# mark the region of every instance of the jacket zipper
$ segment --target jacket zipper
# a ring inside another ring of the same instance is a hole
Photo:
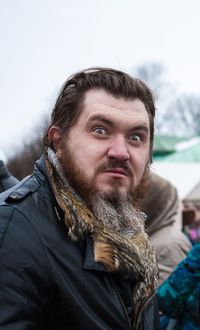
[[[135,318],[135,321],[133,323],[133,330],[138,330],[138,325],[141,315],[141,314],[151,299],[155,296],[156,292],[155,290],[148,298],[144,304],[140,309]]]

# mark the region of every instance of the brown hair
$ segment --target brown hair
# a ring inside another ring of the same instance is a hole
[[[69,130],[76,122],[81,112],[85,94],[88,90],[95,89],[102,89],[116,97],[122,97],[126,99],[138,99],[143,102],[148,113],[150,122],[150,137],[151,151],[152,151],[154,128],[155,109],[153,93],[142,81],[131,76],[126,73],[109,68],[94,67],[96,68],[90,68],[70,76],[64,84],[57,99],[52,112],[51,121],[49,127],[44,136],[43,142],[46,146],[50,145],[50,141],[48,139],[48,130],[52,125],[58,126],[62,129],[63,133],[67,134]]]

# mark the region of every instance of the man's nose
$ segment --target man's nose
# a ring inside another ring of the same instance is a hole
[[[111,144],[109,147],[108,153],[107,155],[109,159],[115,159],[123,161],[128,161],[130,157],[127,147],[126,141],[124,137],[120,136],[116,137],[117,138],[112,139]]]

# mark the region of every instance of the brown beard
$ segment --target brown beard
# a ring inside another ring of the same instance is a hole
[[[157,270],[155,256],[144,229],[144,218],[141,212],[134,212],[134,207],[129,204],[129,200],[121,200],[121,213],[118,212],[120,205],[120,199],[116,209],[110,203],[101,199],[99,204],[97,193],[95,197],[98,204],[94,212],[90,212],[70,185],[58,160],[52,149],[48,148],[45,154],[45,159],[51,185],[61,209],[63,210],[64,215],[63,219],[68,231],[68,237],[74,241],[84,240],[88,234],[94,242],[94,261],[102,263],[108,272],[117,273],[129,280],[134,281],[135,285],[133,298],[134,306],[136,306],[136,315],[139,308],[142,308],[148,298],[154,292],[157,285]],[[118,218],[118,222],[114,221],[114,217]],[[124,193],[124,197],[128,194]]]
[[[115,160],[110,160],[106,163],[100,166],[95,170],[93,179],[89,181],[80,167],[75,160],[69,146],[65,146],[65,157],[61,160],[61,164],[69,182],[75,190],[80,196],[90,209],[92,208],[91,202],[93,199],[94,195],[99,194],[99,193],[95,184],[95,179],[97,174],[108,168],[114,168],[121,167],[126,171],[128,175],[132,176],[132,172],[127,164],[121,161]],[[126,195],[129,201],[131,200],[134,207],[139,209],[145,196],[148,191],[149,183],[149,164],[148,162],[145,168],[144,173],[139,185],[134,189],[133,184],[130,190]],[[113,189],[111,193],[102,193],[103,198],[115,206],[121,198],[121,193],[119,192],[120,180],[113,179],[112,185]]]

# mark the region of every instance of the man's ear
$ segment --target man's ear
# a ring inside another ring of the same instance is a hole
[[[51,126],[48,132],[48,139],[59,159],[60,158],[62,157],[63,146],[62,135],[61,127],[60,129],[58,126]]]

